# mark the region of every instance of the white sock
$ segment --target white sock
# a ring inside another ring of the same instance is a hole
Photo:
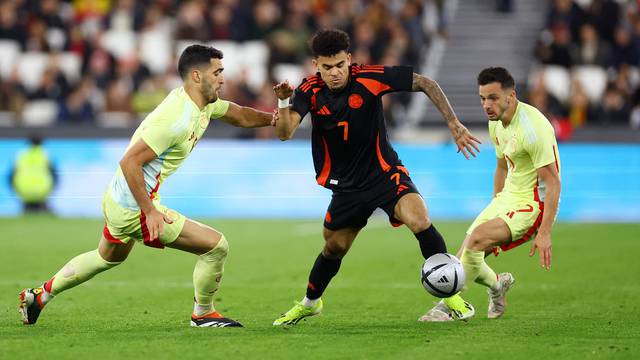
[[[215,310],[212,304],[206,305],[202,305],[195,303],[194,304],[194,314],[197,316],[201,316],[214,312]]]
[[[43,291],[41,296],[41,300],[44,305],[45,305],[54,298],[54,297],[55,296],[48,292],[43,288]]]
[[[303,300],[302,299],[302,304],[306,307],[311,307],[315,306],[318,302],[320,298],[314,299],[310,299],[305,296]]]

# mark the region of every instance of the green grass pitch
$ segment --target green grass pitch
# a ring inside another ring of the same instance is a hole
[[[555,227],[552,271],[540,269],[537,258],[528,258],[529,244],[487,260],[497,272],[512,271],[516,280],[505,316],[498,320],[486,320],[486,290],[475,284],[464,296],[476,306],[478,316],[468,323],[423,324],[415,321],[435,301],[424,291],[419,282],[421,259],[416,241],[406,228],[394,229],[376,218],[361,234],[343,262],[342,269],[324,295],[325,313],[287,329],[272,327],[273,320],[303,296],[309,269],[322,245],[320,221],[204,220],[227,235],[231,249],[222,286],[217,296],[217,309],[247,326],[242,329],[196,329],[188,327],[192,303],[191,275],[196,257],[172,249],[159,250],[137,245],[126,263],[56,298],[46,309],[35,326],[22,326],[17,310],[19,290],[43,282],[74,255],[95,248],[103,224],[97,220],[30,217],[0,220],[0,359],[16,359],[34,355],[48,359],[154,358],[281,359],[562,359],[640,358],[640,224],[560,224]],[[436,222],[454,254],[468,224]]]

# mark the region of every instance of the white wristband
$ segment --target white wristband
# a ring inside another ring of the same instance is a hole
[[[285,98],[287,99],[278,99],[278,108],[287,108],[289,107],[289,103],[290,97]]]

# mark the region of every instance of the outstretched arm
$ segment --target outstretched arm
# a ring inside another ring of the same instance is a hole
[[[279,139],[283,141],[290,140],[300,124],[301,118],[299,113],[291,109],[288,105],[285,107],[278,106],[278,111],[276,125],[276,133]],[[293,93],[293,88],[286,80],[272,87],[279,100],[288,100]]]
[[[229,107],[225,115],[220,119],[223,121],[237,127],[249,128],[262,127],[271,125],[272,119],[272,114],[254,109],[255,108],[240,106],[232,102],[229,102]]]
[[[414,73],[413,75],[412,92],[420,91],[426,94],[427,96],[440,112],[447,124],[458,147],[458,152],[462,151],[465,157],[469,159],[469,152],[472,156],[476,157],[474,150],[478,152],[480,151],[477,144],[481,143],[476,137],[471,134],[468,130],[458,119],[446,96],[436,81],[422,75]]]

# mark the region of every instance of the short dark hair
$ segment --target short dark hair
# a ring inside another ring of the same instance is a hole
[[[350,45],[350,40],[348,34],[342,30],[334,29],[325,29],[323,30],[319,30],[311,39],[309,45],[312,55],[316,58],[320,56],[333,56],[342,51],[348,52]]]
[[[482,70],[479,74],[477,80],[479,86],[486,85],[491,83],[496,82],[500,83],[503,89],[511,89],[515,88],[515,82],[511,74],[505,68],[501,67],[490,67]]]
[[[182,79],[185,79],[190,71],[193,67],[208,64],[212,58],[222,59],[223,55],[222,51],[209,46],[195,44],[187,47],[182,53],[178,62],[178,71]]]

